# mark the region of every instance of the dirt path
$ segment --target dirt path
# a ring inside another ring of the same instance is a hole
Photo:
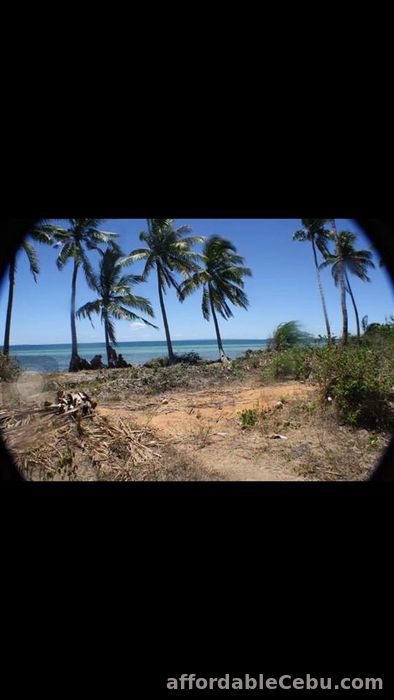
[[[102,416],[121,416],[137,425],[146,426],[157,432],[159,438],[166,441],[187,457],[194,459],[207,471],[219,471],[225,479],[247,481],[303,480],[283,457],[284,441],[271,439],[241,429],[238,413],[246,409],[272,409],[280,399],[299,398],[308,398],[312,389],[304,384],[295,382],[287,382],[267,387],[250,388],[234,385],[228,388],[215,388],[211,391],[174,392],[154,397],[139,397],[125,405],[111,404],[97,407]]]

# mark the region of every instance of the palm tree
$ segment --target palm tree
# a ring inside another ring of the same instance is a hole
[[[198,269],[197,261],[202,257],[192,250],[192,246],[197,243],[203,242],[204,237],[198,236],[184,236],[192,230],[189,226],[182,226],[174,229],[174,219],[147,219],[148,231],[140,233],[139,239],[147,244],[147,248],[136,249],[130,253],[131,261],[146,260],[143,275],[145,281],[152,270],[156,269],[159,299],[167,343],[169,364],[175,361],[163,295],[166,291],[166,287],[174,287],[182,299],[180,286],[173,273],[177,272],[186,277]]]
[[[16,262],[17,252],[9,264],[9,288],[7,309],[3,351],[5,355],[9,355],[11,323],[13,302],[16,268]],[[23,241],[22,247],[28,259],[31,272],[36,283],[37,277],[40,271],[38,257],[34,247],[27,241]],[[32,231],[31,236],[35,241],[47,244],[53,243],[53,239],[49,231],[42,230],[40,231]],[[43,227],[45,226],[43,221]]]
[[[100,250],[102,257],[100,263],[99,274],[92,277],[92,286],[98,294],[98,298],[82,306],[76,313],[78,318],[88,317],[90,321],[93,313],[101,314],[101,320],[104,326],[108,365],[110,361],[110,343],[117,345],[114,324],[114,319],[125,319],[131,321],[138,320],[154,328],[158,328],[144,318],[134,313],[129,309],[139,309],[152,318],[154,314],[151,304],[146,298],[133,295],[129,286],[143,281],[141,276],[123,274],[123,268],[130,263],[130,259],[124,257],[118,245],[111,244],[104,252]]]
[[[370,282],[367,272],[369,268],[375,268],[372,258],[371,252],[367,250],[356,250],[354,246],[356,239],[356,235],[348,231],[342,231],[337,234],[337,244],[335,254],[328,254],[325,261],[320,265],[322,267],[332,266],[332,273],[336,286],[340,285],[343,276],[345,292],[348,292],[351,298],[356,320],[358,338],[360,338],[360,325],[359,316],[353,293],[349,282],[348,271],[356,276],[364,282]]]
[[[73,259],[74,263],[73,269],[71,299],[70,314],[72,349],[69,371],[73,370],[74,360],[78,354],[75,314],[76,298],[76,289],[78,270],[82,266],[89,286],[94,288],[93,282],[94,278],[92,269],[85,250],[99,250],[98,244],[107,242],[118,234],[102,231],[98,229],[103,220],[99,219],[69,219],[70,225],[68,229],[61,228],[55,225],[46,225],[38,230],[50,231],[60,247],[60,251],[57,258],[57,267],[61,271],[69,259]]]
[[[205,243],[202,257],[204,264],[204,268],[197,271],[188,279],[184,282],[181,288],[181,299],[186,297],[198,288],[203,286],[202,303],[202,312],[205,319],[209,322],[211,314],[214,323],[219,351],[220,361],[228,360],[223,347],[216,312],[226,319],[231,318],[233,314],[228,302],[245,309],[248,307],[248,298],[243,290],[244,284],[243,277],[252,275],[251,270],[243,266],[244,259],[236,253],[236,247],[229,241],[219,236],[212,236]]]
[[[343,324],[342,331],[342,343],[346,346],[348,339],[348,317],[346,301],[346,292],[345,269],[341,254],[341,243],[337,229],[335,219],[331,219],[330,222],[332,226],[331,238],[335,241],[335,252],[334,257],[336,257],[338,262],[337,269],[337,280],[336,284],[340,287]]]
[[[317,248],[324,257],[328,250],[327,244],[331,237],[330,232],[323,227],[328,220],[322,219],[301,219],[303,229],[295,232],[293,236],[293,240],[297,240],[302,242],[309,241],[312,246],[314,260],[321,300],[327,333],[328,341],[331,341],[331,332],[324,295],[317,255]]]

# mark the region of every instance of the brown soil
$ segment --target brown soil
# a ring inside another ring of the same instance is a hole
[[[245,389],[241,386],[233,386],[227,390],[221,388],[211,392],[206,391],[174,393],[138,401],[135,405],[126,407],[110,405],[98,407],[100,415],[107,416],[129,418],[134,423],[157,432],[161,437],[167,440],[187,457],[197,457],[201,466],[208,471],[219,471],[226,480],[256,480],[260,481],[275,480],[303,480],[302,476],[296,474],[289,464],[274,458],[277,447],[269,437],[271,448],[268,453],[262,449],[257,436],[241,429],[238,416],[240,412],[246,409],[268,410],[273,408],[281,398],[290,399],[306,400],[313,390],[304,384],[289,382],[269,387]]]
[[[153,394],[142,386],[126,387],[120,395],[114,388],[101,396],[99,383],[94,423],[95,436],[89,433],[83,440],[67,431],[67,439],[58,433],[46,457],[48,464],[72,451],[75,468],[72,478],[87,480],[103,479],[275,481],[332,480],[363,480],[368,476],[388,442],[388,437],[338,425],[331,407],[319,408],[315,387],[301,382],[289,381],[262,387],[260,373],[249,372],[241,378],[223,376],[223,380],[216,385],[214,376],[211,387],[175,388]],[[53,399],[54,389],[63,385],[90,383],[93,392],[99,378],[96,372],[81,373],[76,375],[64,374],[50,377],[26,376],[11,389],[14,396],[3,396],[3,402],[10,399],[22,406]],[[240,413],[247,409],[256,409],[257,423],[250,429],[242,429]],[[10,431],[5,437],[20,449],[22,463],[29,451],[21,451],[25,428],[19,428],[20,434]],[[43,430],[39,431],[41,447],[34,457],[38,463],[43,459],[43,447],[49,441],[49,433]],[[128,434],[139,430],[144,431],[138,439],[145,444],[132,448]],[[137,457],[142,449],[143,464]],[[121,387],[125,375],[119,374]],[[106,432],[113,437],[106,441]],[[124,466],[127,455],[129,467]]]

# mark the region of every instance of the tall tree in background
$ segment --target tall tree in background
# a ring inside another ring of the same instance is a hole
[[[159,299],[165,332],[168,352],[169,363],[172,364],[175,360],[164,301],[164,296],[167,287],[174,287],[182,299],[182,292],[179,283],[174,275],[174,271],[186,277],[198,270],[198,261],[201,256],[192,250],[192,246],[203,241],[205,237],[197,236],[184,236],[192,230],[188,225],[175,228],[173,219],[147,219],[148,231],[140,234],[139,238],[146,244],[146,248],[136,249],[130,253],[130,257],[133,261],[146,260],[143,277],[146,280],[152,270],[156,270]]]
[[[327,220],[321,219],[301,219],[303,229],[295,232],[292,239],[303,242],[307,241],[311,243],[318,284],[324,316],[328,340],[331,341],[331,332],[320,273],[319,264],[317,254],[317,249],[323,257],[329,252],[328,247],[328,243],[332,236],[324,227]]]
[[[209,322],[211,315],[214,323],[220,359],[224,361],[229,359],[225,354],[216,313],[227,319],[233,316],[229,303],[247,309],[248,305],[248,298],[243,290],[244,284],[244,277],[252,275],[251,269],[244,267],[244,259],[236,253],[236,248],[230,241],[218,236],[212,236],[205,243],[202,256],[203,269],[197,271],[181,285],[181,300],[202,286],[203,291],[202,298],[202,312],[205,319]]]
[[[78,354],[78,349],[76,327],[76,296],[77,278],[79,267],[83,268],[88,285],[94,288],[94,275],[87,254],[87,250],[98,250],[99,244],[106,243],[118,234],[101,231],[98,227],[102,224],[103,219],[69,219],[70,227],[66,229],[53,225],[45,225],[38,230],[50,232],[61,248],[57,258],[57,266],[59,270],[63,269],[68,260],[73,259],[73,268],[70,311],[71,337],[72,346],[69,370],[73,371],[74,361]]]
[[[11,324],[15,281],[17,252],[9,264],[9,288],[5,330],[3,352],[5,355],[9,355]],[[28,259],[30,267],[30,271],[36,283],[37,277],[40,271],[38,257],[35,248],[28,241],[24,241],[22,247]],[[53,239],[51,233],[45,230],[37,231],[31,231],[31,236],[34,241],[46,244],[53,244]],[[43,227],[46,225],[43,221]]]
[[[349,231],[336,232],[336,253],[326,255],[326,260],[321,264],[321,268],[331,266],[333,276],[336,286],[341,286],[343,278],[345,291],[350,295],[356,319],[357,333],[358,338],[360,338],[360,324],[358,311],[349,280],[348,272],[354,275],[364,282],[370,282],[367,270],[375,268],[370,251],[361,249],[357,250],[354,245],[357,238],[355,234]]]
[[[101,314],[101,320],[104,326],[108,365],[110,362],[110,343],[117,345],[116,340],[114,320],[124,319],[130,321],[138,320],[154,328],[158,328],[144,318],[134,313],[131,309],[138,309],[153,318],[154,314],[151,304],[147,298],[133,295],[130,286],[142,282],[142,277],[131,274],[123,274],[124,269],[130,262],[130,258],[125,258],[117,245],[111,245],[104,252],[100,250],[101,256],[99,273],[92,278],[93,286],[98,295],[95,300],[87,303],[79,308],[76,315],[83,318],[88,317],[90,321],[92,313]]]
[[[335,219],[331,219],[330,222],[332,226],[332,238],[335,243],[335,251],[334,256],[337,260],[337,280],[336,284],[340,287],[340,292],[342,315],[343,322],[342,327],[342,343],[346,346],[348,339],[348,317],[346,301],[346,292],[345,269],[344,263],[341,254],[341,243],[337,229]]]

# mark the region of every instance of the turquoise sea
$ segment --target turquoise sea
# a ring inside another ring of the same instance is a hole
[[[24,370],[38,372],[52,372],[68,370],[71,353],[71,344],[53,344],[51,345],[15,345],[10,348],[10,355],[16,358]],[[142,342],[119,342],[116,348],[117,354],[122,353],[127,362],[133,364],[142,364],[151,359],[167,355],[167,347],[165,341],[146,341]],[[218,359],[218,352],[216,340],[174,340],[173,344],[174,352],[180,354],[191,352],[198,353],[202,358],[211,360]],[[222,340],[225,350],[229,357],[234,358],[239,356],[249,349],[261,349],[266,347],[268,341],[264,339],[235,339],[233,340]],[[103,355],[103,362],[106,363],[106,352],[104,343],[79,343],[78,347],[79,355],[89,361],[97,354]]]

